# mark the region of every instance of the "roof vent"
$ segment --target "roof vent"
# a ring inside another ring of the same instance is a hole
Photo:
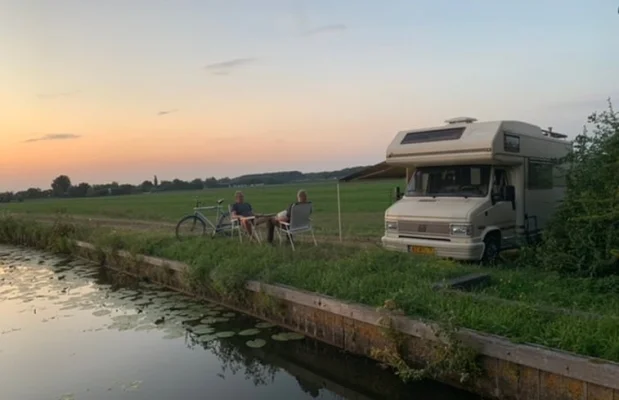
[[[477,119],[476,118],[466,117],[455,117],[457,118],[452,118],[444,121],[448,124],[469,123],[473,123],[477,121]]]
[[[549,126],[547,130],[541,130],[543,135],[546,136],[559,139],[563,139],[567,138],[567,135],[560,133],[555,132],[551,129],[553,128]]]

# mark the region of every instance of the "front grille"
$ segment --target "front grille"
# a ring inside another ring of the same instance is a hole
[[[398,233],[401,235],[432,236],[449,236],[449,223],[430,223],[415,221],[404,221],[400,220],[398,223]]]

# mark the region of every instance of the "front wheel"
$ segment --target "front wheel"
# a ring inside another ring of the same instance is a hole
[[[178,223],[175,230],[176,234],[176,238],[179,240],[183,240],[199,236],[205,236],[207,231],[206,227],[206,223],[200,218],[194,215],[190,215],[181,219]]]
[[[484,239],[484,252],[481,260],[483,264],[487,264],[491,265],[496,263],[499,257],[501,246],[501,239],[500,234],[493,233],[489,233]]]

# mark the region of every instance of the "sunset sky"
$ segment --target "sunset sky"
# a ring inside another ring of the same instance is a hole
[[[619,98],[619,18],[616,0],[537,0],[533,1],[457,0],[0,0],[0,192],[36,186],[48,188],[55,175],[68,174],[74,182],[102,183],[112,181],[138,183],[157,174],[160,180],[234,176],[247,173],[281,170],[320,171],[384,160],[386,146],[398,130],[439,125],[447,118],[464,115],[482,119],[519,119],[573,135],[577,134],[591,111],[605,109],[607,97]]]

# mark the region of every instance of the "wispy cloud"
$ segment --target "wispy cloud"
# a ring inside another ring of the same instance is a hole
[[[52,99],[56,98],[73,96],[74,95],[79,93],[81,92],[77,90],[75,91],[62,92],[52,93],[45,93],[37,94],[38,99]]]
[[[309,15],[301,3],[297,3],[293,8],[292,13],[295,17],[298,31],[300,36],[311,36],[320,34],[341,32],[347,29],[347,26],[341,23],[324,25],[313,27],[312,26]]]
[[[227,75],[234,70],[252,63],[256,61],[256,58],[246,58],[239,58],[207,65],[203,68],[215,75]]]
[[[76,139],[81,137],[81,135],[74,134],[68,133],[53,133],[51,134],[46,134],[38,137],[32,138],[25,140],[25,142],[50,141],[55,140],[65,140]]]
[[[159,111],[157,114],[158,116],[162,116],[165,115],[179,111],[180,110],[174,109],[170,110]]]
[[[347,26],[343,24],[332,24],[330,25],[326,25],[311,29],[305,31],[301,33],[301,36],[309,36],[326,33],[337,32],[343,31],[347,29]]]

